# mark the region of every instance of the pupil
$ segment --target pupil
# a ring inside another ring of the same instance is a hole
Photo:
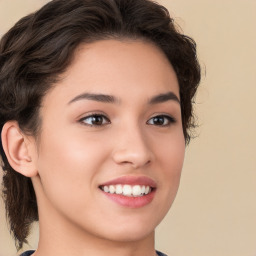
[[[162,117],[155,117],[153,120],[156,125],[162,125],[164,122],[164,118]]]
[[[92,123],[96,125],[101,125],[102,123],[102,117],[98,116],[94,116],[92,120]]]

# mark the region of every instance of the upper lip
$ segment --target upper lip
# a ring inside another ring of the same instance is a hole
[[[130,185],[142,185],[149,186],[153,188],[156,188],[156,182],[152,179],[146,176],[134,176],[128,175],[130,176],[122,176],[106,182],[100,185],[101,186],[118,185],[118,184],[125,185],[125,184]]]

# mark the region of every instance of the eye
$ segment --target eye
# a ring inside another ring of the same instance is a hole
[[[162,126],[167,126],[171,125],[171,124],[176,122],[176,121],[173,117],[166,115],[158,115],[153,117],[147,121],[147,124],[151,125]]]
[[[85,125],[92,126],[102,126],[110,123],[110,120],[105,116],[101,114],[92,114],[90,115],[82,118],[78,121]]]

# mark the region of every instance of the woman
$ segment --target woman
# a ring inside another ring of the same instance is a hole
[[[53,0],[35,13],[23,18],[2,38],[0,46],[0,105],[1,151],[4,172],[3,193],[11,229],[18,249],[25,243],[31,222],[39,220],[40,234],[38,249],[22,254],[35,256],[48,255],[164,255],[154,249],[154,230],[164,217],[172,204],[178,188],[186,144],[190,138],[189,131],[193,126],[192,103],[200,78],[200,70],[196,55],[195,44],[192,39],[179,33],[165,8],[148,0]]]

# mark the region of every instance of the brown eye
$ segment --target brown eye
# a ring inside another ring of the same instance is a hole
[[[171,123],[175,123],[175,119],[170,116],[164,115],[157,115],[159,116],[152,117],[147,123],[147,124],[159,126],[167,126],[171,124]]]
[[[96,115],[91,115],[83,118],[79,121],[86,125],[93,126],[101,126],[107,124],[111,123],[110,122],[110,120],[108,118],[103,115],[95,114]]]

